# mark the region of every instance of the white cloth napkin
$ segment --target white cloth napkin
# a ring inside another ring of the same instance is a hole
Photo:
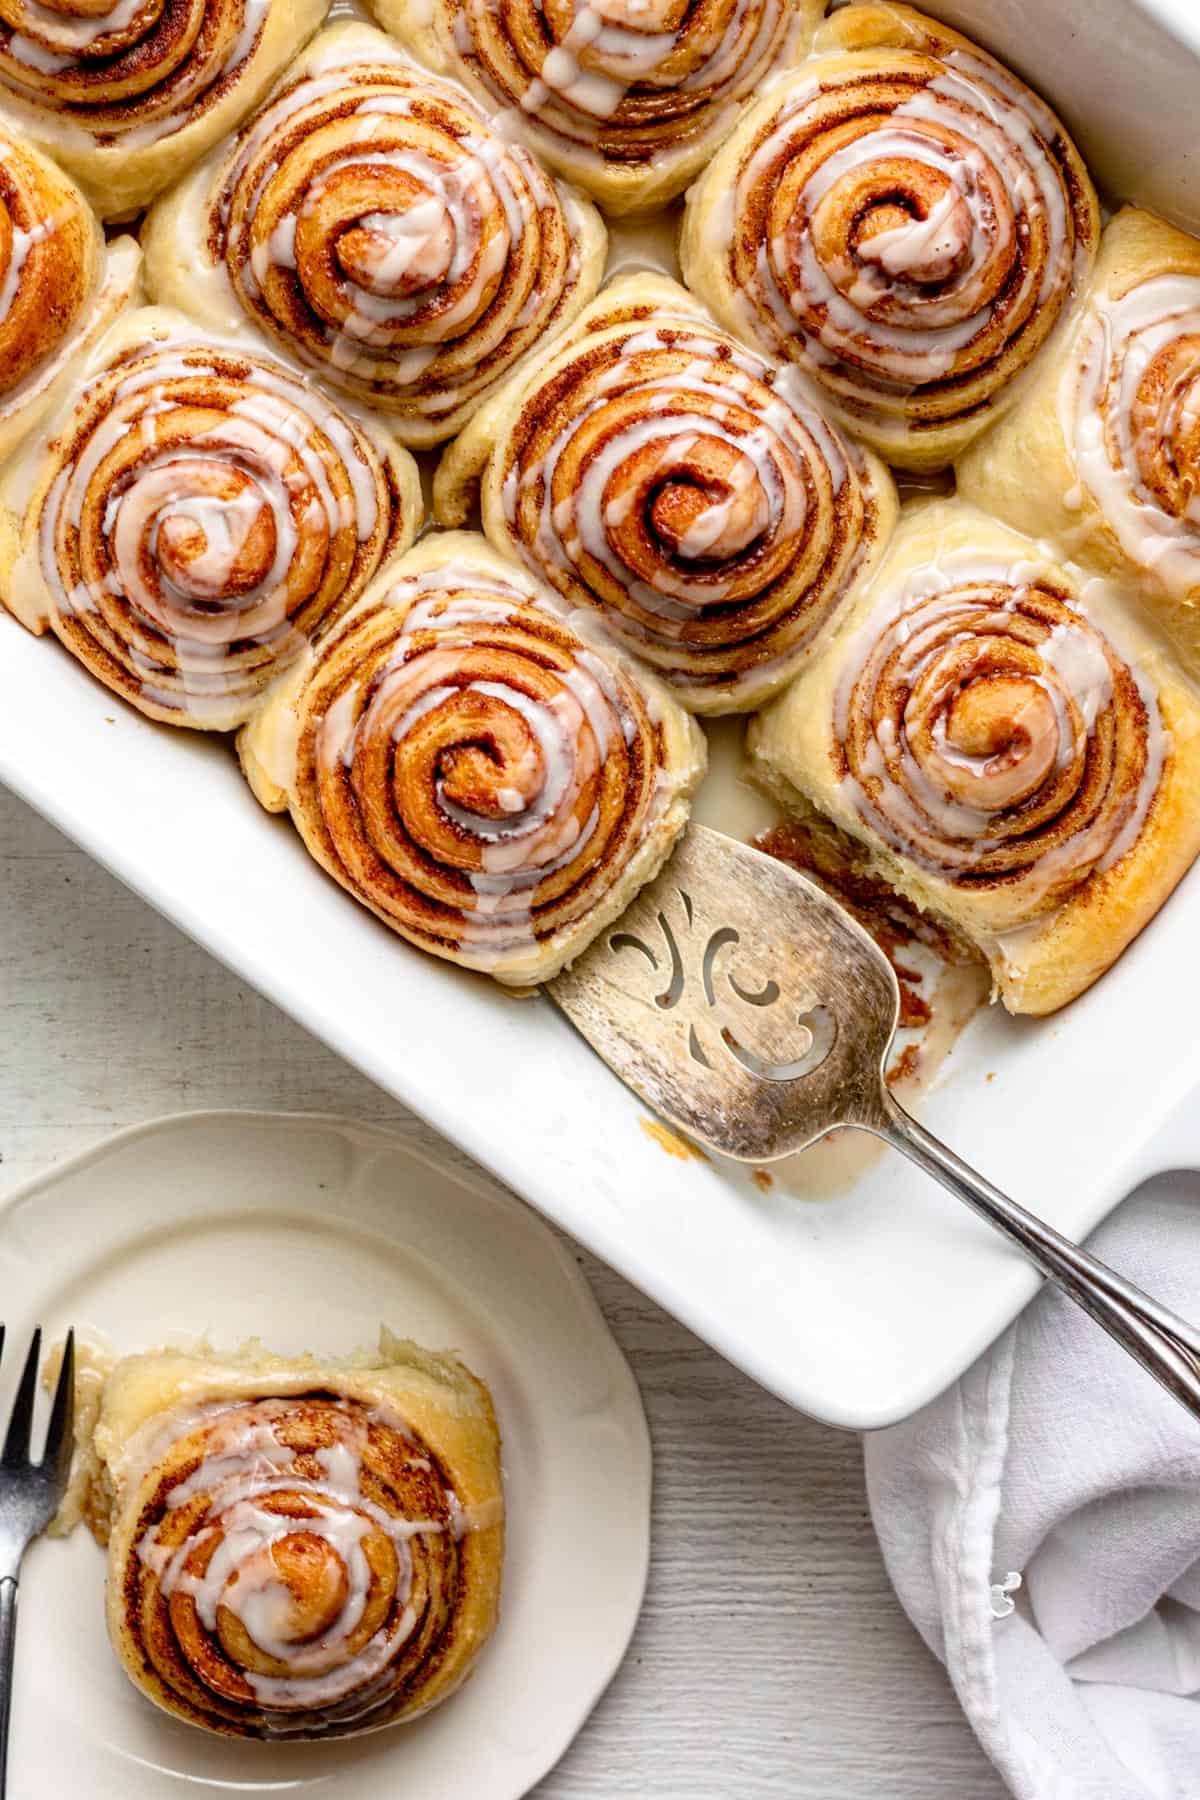
[[[944,1662],[965,1712],[991,1758],[1020,1800],[1198,1800],[1200,1792],[1200,1469],[1200,1426],[1070,1303],[1049,1288],[955,1387],[912,1419],[865,1440],[872,1515],[899,1599],[930,1648]],[[1200,1176],[1162,1177],[1125,1204],[1091,1241],[1096,1253],[1180,1312],[1200,1324]]]

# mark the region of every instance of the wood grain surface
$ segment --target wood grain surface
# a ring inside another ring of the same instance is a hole
[[[798,1416],[746,1380],[612,1272],[578,1253],[642,1387],[655,1444],[656,1486],[652,1574],[646,1608],[624,1668],[564,1761],[536,1790],[539,1800],[759,1800],[1001,1800],[1005,1791],[960,1714],[942,1671],[915,1635],[892,1596],[869,1523],[858,1441]],[[0,1193],[123,1127],[172,1110],[227,1106],[325,1110],[381,1121],[428,1142],[433,1135],[398,1105],[220,967],[9,795],[0,790]]]

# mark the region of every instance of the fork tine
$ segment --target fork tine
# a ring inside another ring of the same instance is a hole
[[[42,1461],[42,1468],[52,1468],[60,1491],[64,1488],[69,1477],[74,1447],[75,1359],[75,1338],[73,1328],[68,1331],[52,1405],[52,1409]]]
[[[39,1326],[34,1331],[11,1415],[3,1450],[0,1454],[0,1467],[10,1468],[24,1466],[28,1459],[40,1356],[41,1330]]]

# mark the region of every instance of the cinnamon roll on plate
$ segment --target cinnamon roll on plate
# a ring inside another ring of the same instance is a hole
[[[103,219],[130,219],[185,169],[236,127],[255,107],[290,55],[312,34],[325,14],[328,0],[49,0],[6,0],[0,11],[0,115],[33,138],[76,178]]]
[[[796,370],[780,370],[729,336],[674,280],[638,273],[614,280],[530,375],[519,376],[477,415],[441,460],[434,487],[435,513],[443,524],[464,521],[479,494],[485,531],[493,543],[547,584],[573,616],[592,614],[606,634],[653,669],[684,706],[700,714],[750,710],[782,687],[817,646],[862,583],[890,533],[896,510],[894,484],[881,462],[829,424]]]
[[[230,148],[220,151],[152,209],[143,232],[148,293],[224,330],[252,328],[330,387],[387,415],[397,436],[412,446],[429,446],[454,436],[486,395],[594,295],[603,269],[607,235],[593,206],[545,173],[528,151],[502,137],[462,88],[414,66],[381,31],[347,21],[322,32],[286,73],[276,94]]]
[[[636,1625],[649,1556],[650,1444],[637,1386],[575,1259],[533,1211],[489,1182],[362,1120],[241,1111],[179,1115],[109,1137],[0,1210],[9,1333],[25,1342],[37,1320],[56,1344],[77,1321],[76,1463],[39,1572],[37,1604],[48,1627],[22,1637],[24,1674],[47,1729],[16,1734],[9,1776],[14,1796],[160,1800],[165,1790],[323,1787],[341,1800],[427,1800],[434,1794],[506,1798],[530,1792],[560,1758],[609,1681]]]
[[[417,466],[379,420],[345,411],[277,359],[199,330],[179,313],[145,307],[125,314],[74,369],[76,389],[49,424],[49,445],[31,445],[0,481],[0,595],[14,615],[35,634],[51,630],[91,673],[151,718],[182,726],[226,730],[238,726],[309,641],[344,613],[380,568],[414,538],[422,507]]]
[[[110,1641],[128,1679],[157,1706],[189,1724],[235,1738],[337,1737],[414,1719],[445,1700],[469,1675],[497,1622],[505,1542],[499,1434],[489,1390],[454,1355],[432,1353],[383,1332],[379,1351],[332,1360],[278,1357],[253,1344],[237,1355],[162,1351],[123,1358],[107,1376],[100,1396],[82,1508],[107,1551],[106,1610]]]
[[[690,192],[680,250],[685,279],[726,325],[772,356],[795,361],[816,380],[847,427],[900,467],[924,471],[946,465],[1010,403],[1089,273],[1099,233],[1098,203],[1085,167],[1060,122],[1031,90],[969,40],[904,5],[867,0],[834,12],[818,32],[813,60],[761,97]]]
[[[1038,366],[1037,377],[1017,407],[962,458],[957,471],[960,491],[1024,531],[1052,538],[1081,560],[1122,581],[1195,678],[1200,675],[1200,241],[1146,212],[1126,208],[1108,226],[1077,328]]]
[[[271,810],[288,810],[311,855],[345,888],[399,934],[432,953],[519,986],[550,978],[575,957],[659,870],[684,827],[706,760],[700,731],[655,678],[554,610],[551,595],[472,533],[448,532],[427,537],[377,581],[334,630],[304,655],[239,736],[242,764],[258,798]]]
[[[1147,642],[1123,595],[971,506],[956,500],[919,504],[905,517],[879,570],[838,633],[790,689],[752,724],[749,743],[756,777],[786,804],[800,795],[871,851],[876,871],[893,887],[955,927],[988,958],[999,997],[1012,1012],[1044,1014],[1066,1004],[1099,977],[1161,906],[1200,850],[1200,699]]]

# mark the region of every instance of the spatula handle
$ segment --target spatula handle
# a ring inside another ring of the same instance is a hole
[[[1005,1195],[919,1124],[888,1093],[884,1120],[875,1130],[1022,1249],[1030,1259],[1192,1413],[1200,1419],[1200,1331]]]

